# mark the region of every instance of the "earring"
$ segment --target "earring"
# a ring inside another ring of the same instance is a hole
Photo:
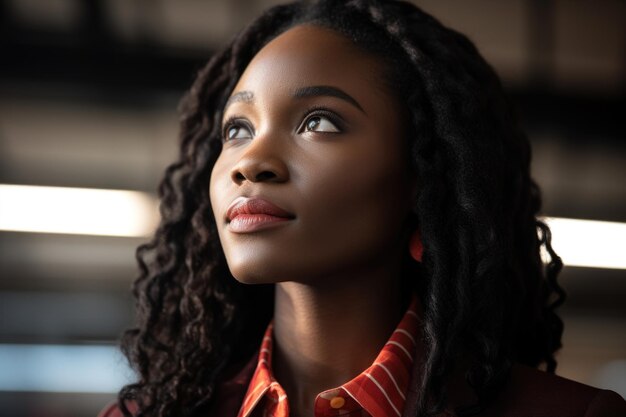
[[[423,245],[421,240],[421,236],[418,229],[416,229],[411,236],[409,243],[409,251],[413,259],[418,262],[422,262],[423,249]]]

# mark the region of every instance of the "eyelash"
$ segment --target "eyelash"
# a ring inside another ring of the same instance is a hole
[[[222,129],[222,141],[226,142],[230,140],[227,136],[229,130],[234,127],[245,128],[249,130],[252,135],[254,135],[254,130],[252,126],[244,117],[238,116],[229,116],[224,122]]]
[[[313,117],[320,116],[324,117],[330,120],[332,124],[336,126],[339,132],[316,132],[319,133],[342,133],[345,129],[345,122],[339,115],[325,107],[321,106],[314,106],[308,108],[303,114],[302,118],[301,116],[302,121],[297,130],[299,134],[307,124],[309,120]]]
[[[325,107],[319,106],[313,106],[304,111],[301,117],[302,121],[295,132],[300,133],[304,133],[303,129],[304,129],[308,122],[313,117],[324,117],[330,120],[337,128],[340,132],[316,132],[319,133],[342,133],[345,129],[345,122],[339,115]],[[244,117],[234,115],[227,118],[224,122],[222,130],[222,140],[225,142],[230,140],[227,136],[229,130],[234,127],[247,128],[254,137],[254,130],[252,126]]]

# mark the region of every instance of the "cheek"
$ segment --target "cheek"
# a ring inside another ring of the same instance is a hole
[[[218,232],[220,243],[226,256],[228,257],[229,246],[223,225],[224,221],[223,215],[230,202],[228,201],[230,181],[230,171],[227,164],[221,156],[217,160],[212,170],[209,185],[209,195],[211,206]]]
[[[325,182],[320,198],[327,203],[320,213],[322,217],[334,220],[333,224],[343,224],[347,226],[360,227],[360,234],[367,234],[370,230],[369,226],[376,227],[382,227],[387,224],[391,225],[400,213],[408,210],[405,203],[407,190],[403,183],[404,179],[396,171],[372,169],[356,169],[349,173],[345,173],[331,181]]]
[[[339,151],[325,157],[318,162],[317,179],[312,179],[318,182],[319,190],[328,197],[328,201],[339,205],[349,203],[357,205],[358,209],[354,215],[372,210],[380,210],[384,208],[397,206],[398,202],[406,199],[407,169],[401,154],[399,141],[397,137],[387,138],[382,134],[372,135],[349,144]]]
[[[219,226],[222,220],[220,215],[223,211],[224,204],[228,204],[223,201],[225,197],[229,179],[229,170],[227,169],[227,165],[221,155],[220,155],[216,161],[211,173],[209,187],[210,201],[216,222]]]
[[[320,162],[319,175],[313,176],[308,181],[310,190],[316,188],[317,192],[307,194],[316,198],[308,202],[310,218],[306,219],[307,233],[313,247],[319,248],[319,255],[335,258],[354,259],[365,256],[370,257],[395,247],[401,237],[402,228],[409,210],[410,192],[408,184],[407,171],[402,164],[398,163],[399,158],[389,153],[384,154],[375,146],[367,151],[356,154],[353,150],[348,158],[337,160],[327,159],[324,163]]]

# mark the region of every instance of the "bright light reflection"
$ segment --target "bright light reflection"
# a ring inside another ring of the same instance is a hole
[[[614,269],[626,269],[626,223],[612,222],[548,217],[544,219],[552,230],[552,245],[555,251],[559,255],[566,266],[575,266]],[[543,258],[546,259],[546,253]]]
[[[0,230],[26,232],[116,236],[132,237],[137,236],[147,236],[152,233],[158,220],[155,200],[149,194],[133,191],[36,186],[10,185],[0,184]]]
[[[118,349],[111,346],[32,345],[5,344],[0,346],[0,391],[68,392],[87,393],[115,393],[124,385],[132,381],[132,373]]]

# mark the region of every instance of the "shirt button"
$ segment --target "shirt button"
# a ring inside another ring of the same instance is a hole
[[[341,408],[345,403],[345,402],[344,398],[343,398],[339,396],[332,398],[330,401],[330,406],[335,409]]]

